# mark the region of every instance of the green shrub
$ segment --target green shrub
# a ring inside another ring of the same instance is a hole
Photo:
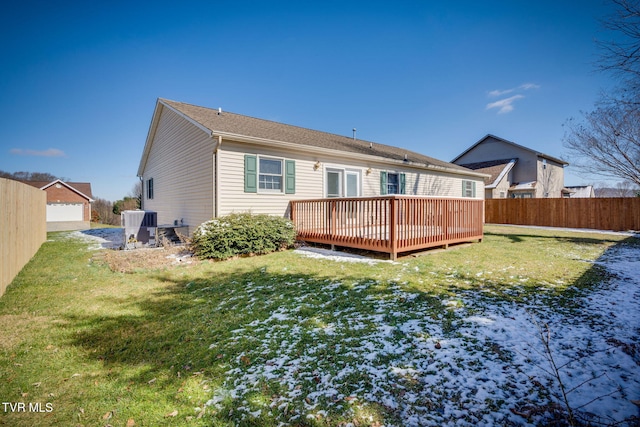
[[[226,259],[237,255],[264,254],[276,251],[287,247],[291,247],[295,241],[296,233],[292,222],[285,218],[261,214],[255,215],[248,213],[240,213],[212,219],[202,224],[195,230],[191,240],[191,247],[197,257],[211,259]]]

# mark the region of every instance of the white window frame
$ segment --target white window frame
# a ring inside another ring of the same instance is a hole
[[[395,172],[387,171],[387,175],[386,182],[387,190],[386,194],[389,195],[400,195],[401,193],[400,172]],[[396,176],[396,191],[394,192],[390,191],[390,185],[395,185],[390,183],[390,178],[391,174]]]
[[[257,193],[280,194],[284,194],[285,190],[285,183],[284,158],[268,156],[257,155]],[[280,162],[280,175],[268,173],[261,173],[261,160],[265,160],[276,161]],[[280,189],[270,189],[261,187],[261,176],[280,176]]]
[[[326,198],[360,197],[362,194],[362,171],[358,169],[340,167],[328,166],[324,170],[323,176],[324,178],[324,193]],[[328,173],[335,173],[339,174],[339,194],[336,196],[329,196],[328,185]],[[347,176],[349,175],[356,176],[357,180],[357,195],[353,196],[347,196]]]

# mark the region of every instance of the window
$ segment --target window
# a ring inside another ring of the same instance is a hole
[[[341,187],[342,189],[342,175],[340,171],[327,170],[326,174],[327,192],[327,197],[331,198],[336,197],[340,197],[342,194]]]
[[[359,194],[359,180],[360,178],[359,173],[355,172],[346,171],[346,197],[357,197]]]
[[[462,182],[462,197],[474,198],[476,195],[476,184],[474,181],[464,180]]]
[[[533,198],[533,193],[529,192],[520,192],[518,193],[512,193],[512,197],[515,198]]]
[[[259,192],[268,193],[276,193],[295,194],[296,169],[294,160],[286,160],[247,154],[244,157],[244,193],[255,193]]]
[[[262,190],[278,192],[282,192],[283,178],[283,160],[260,157],[259,160],[259,189]]]
[[[151,178],[147,180],[147,199],[153,199],[154,197],[154,182],[153,178]]]
[[[337,169],[328,168],[325,173],[326,181],[326,193],[327,197],[358,197],[360,194],[360,172],[351,170]]]
[[[387,194],[399,194],[399,177],[397,173],[388,173],[387,176]]]
[[[380,173],[380,195],[393,194],[405,194],[406,179],[406,175],[403,173],[388,172],[382,171]]]

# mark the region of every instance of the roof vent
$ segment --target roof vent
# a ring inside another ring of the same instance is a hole
[[[373,145],[370,141],[369,148],[372,149],[373,149]]]
[[[221,115],[222,115],[222,109],[220,106],[218,109],[218,113],[216,114]]]
[[[408,162],[407,154],[405,154],[404,157],[404,161],[407,162]]]

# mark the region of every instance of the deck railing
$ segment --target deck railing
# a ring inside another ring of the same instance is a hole
[[[431,198],[393,195],[387,196],[360,198],[338,198],[291,201],[291,217],[294,223],[300,240],[389,253],[392,259],[396,259],[398,253],[468,241],[483,240],[483,218],[484,200],[471,199]]]

